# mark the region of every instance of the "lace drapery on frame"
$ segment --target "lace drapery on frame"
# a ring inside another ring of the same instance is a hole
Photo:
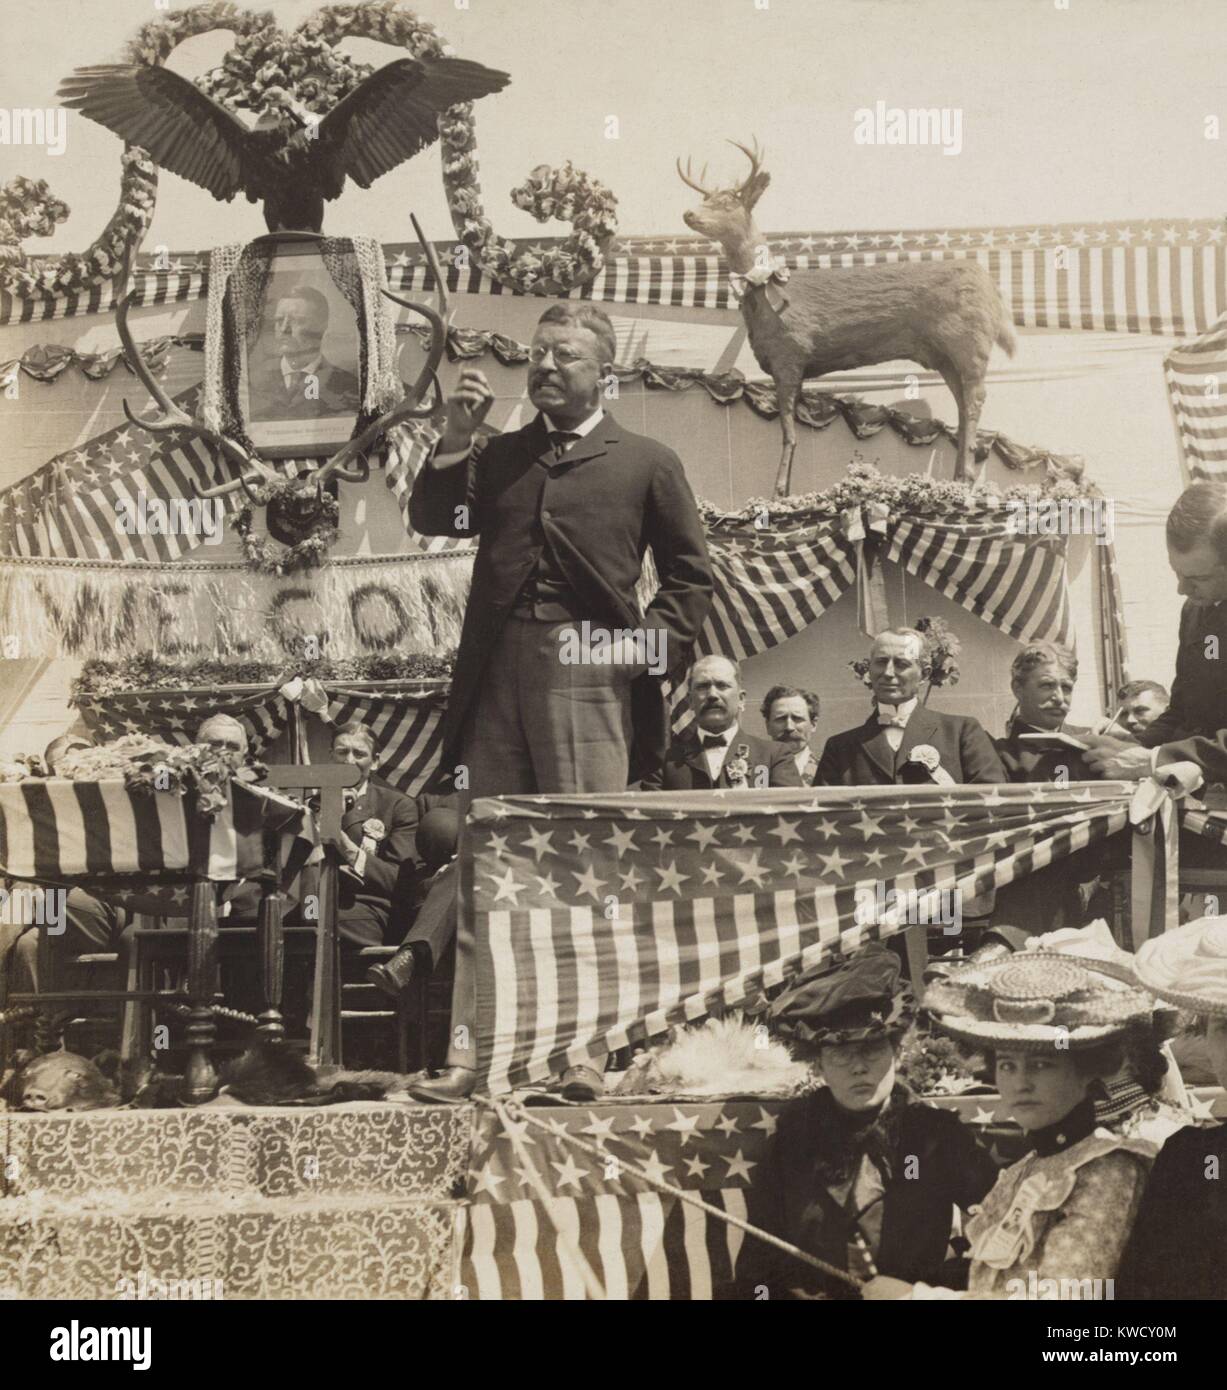
[[[265,317],[267,286],[278,247],[277,242],[237,243],[213,249],[210,256],[209,287],[205,337],[205,374],[200,413],[205,424],[253,448],[246,432],[239,403],[242,363],[258,337]],[[383,248],[377,239],[365,235],[348,238],[325,238],[317,243],[321,261],[335,286],[354,310],[359,329],[359,371],[362,399],[354,435],[398,401],[402,388],[397,369],[397,345],[394,323],[381,292],[387,285]]]

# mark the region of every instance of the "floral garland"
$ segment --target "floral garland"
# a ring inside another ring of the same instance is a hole
[[[53,234],[55,226],[67,219],[70,210],[68,205],[52,195],[46,180],[35,180],[19,175],[0,189],[0,261],[7,263],[24,263],[25,257],[19,243],[28,236],[48,237]]]
[[[559,247],[517,249],[515,243],[501,238],[485,214],[478,179],[477,144],[472,102],[455,106],[439,119],[444,184],[455,232],[483,271],[507,287],[526,294],[562,295],[593,278],[603,267],[605,253],[617,230],[616,197],[608,188],[568,163],[556,170],[541,164],[511,194],[512,203],[542,222],[555,218],[571,222],[574,231]],[[333,44],[347,37],[371,38],[404,48],[414,57],[448,55],[451,51],[433,26],[391,0],[378,4],[326,6],[297,28],[296,35]]]
[[[187,662],[172,663],[160,652],[146,652],[122,662],[95,658],[86,662],[71,687],[70,704],[73,708],[96,699],[135,690],[196,688],[233,684],[283,685],[296,677],[338,683],[366,683],[374,681],[445,680],[451,676],[456,655],[415,652],[392,655],[369,655],[342,659],[298,658],[288,663],[205,657]]]
[[[69,215],[67,205],[50,195],[46,181],[17,178],[4,188],[4,208],[0,216],[0,289],[25,299],[38,295],[63,296],[82,293],[117,276],[132,259],[152,220],[156,201],[157,169],[144,151],[132,147],[123,153],[119,204],[104,229],[84,253],[69,253],[50,260],[28,259],[19,244],[21,236],[46,236]]]
[[[892,515],[957,517],[961,515],[983,517],[1017,501],[1062,500],[1098,496],[1098,489],[1084,477],[1060,477],[1036,484],[1016,484],[1002,491],[993,482],[971,484],[916,474],[901,476],[882,474],[876,466],[855,455],[845,477],[828,489],[782,498],[752,498],[739,510],[730,512],[705,501],[698,501],[699,511],[706,525],[715,529],[752,523],[760,527],[769,523],[802,523],[838,517],[850,509],[872,504],[884,505]]]
[[[253,499],[238,514],[234,523],[249,568],[261,573],[283,576],[302,569],[321,566],[328,551],[338,538],[339,504],[329,492],[320,489],[309,479],[278,479],[253,490]],[[290,546],[278,546],[266,536],[253,534],[254,504],[265,506],[300,502],[309,499],[318,502],[318,512],[310,528],[302,539]]]
[[[241,754],[203,744],[174,746],[142,734],[129,734],[107,744],[70,750],[57,761],[55,776],[75,781],[96,781],[122,777],[129,789],[152,795],[155,791],[194,792],[200,813],[211,818],[227,807],[232,780],[248,784],[262,781],[268,772],[260,763],[248,763]]]
[[[354,61],[319,34],[299,31],[288,35],[275,26],[270,15],[268,24],[246,34],[225,57],[223,64],[200,79],[197,84],[208,96],[230,106],[245,108],[259,115],[284,113],[292,118],[299,107],[319,116],[324,116],[375,70],[371,65]]]
[[[278,28],[272,14],[242,10],[225,0],[212,0],[143,25],[125,50],[127,62],[160,67],[182,40],[219,29],[234,31],[236,42],[220,64],[196,83],[211,98],[258,113],[328,112],[375,69],[335,49],[347,36],[374,39],[405,49],[414,57],[451,55],[452,50],[433,27],[394,1],[323,7],[289,34]],[[596,276],[617,228],[616,197],[602,184],[568,163],[558,169],[540,165],[511,194],[512,202],[542,223],[554,217],[572,223],[573,233],[557,248],[521,248],[499,236],[484,212],[478,180],[473,104],[464,102],[439,119],[445,189],[456,235],[486,273],[519,293],[562,295]],[[69,211],[40,181],[19,178],[7,187],[9,210],[0,209],[0,288],[21,296],[80,293],[119,273],[130,260],[152,221],[156,192],[156,169],[141,149],[125,151],[119,208],[100,236],[83,255],[70,254],[32,272],[19,245],[22,236],[47,234]]]

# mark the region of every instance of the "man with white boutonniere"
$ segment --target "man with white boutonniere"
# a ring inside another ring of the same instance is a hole
[[[884,630],[875,639],[869,656],[868,679],[876,706],[862,725],[833,735],[825,745],[814,780],[815,786],[912,785],[946,785],[972,783],[1004,783],[1008,777],[987,733],[975,718],[941,713],[927,708],[919,697],[920,686],[931,674],[931,657],[927,638],[914,628]]]
[[[672,740],[663,764],[641,781],[643,790],[751,789],[770,787],[797,787],[804,786],[792,746],[749,734],[740,726],[746,704],[738,664],[723,656],[705,656],[696,661],[690,672],[688,696],[694,723]]]
[[[342,940],[362,946],[383,944],[395,902],[411,888],[418,816],[414,801],[374,774],[375,740],[369,729],[356,721],[337,728],[332,745],[333,761],[356,764],[363,776],[357,787],[345,789],[340,842],[342,861],[338,881],[338,933]]]

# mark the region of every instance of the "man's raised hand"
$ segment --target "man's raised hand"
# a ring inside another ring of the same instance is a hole
[[[487,379],[481,369],[466,366],[461,372],[456,386],[447,400],[445,432],[437,447],[437,452],[441,454],[468,449],[477,428],[485,418],[494,400],[494,395]]]

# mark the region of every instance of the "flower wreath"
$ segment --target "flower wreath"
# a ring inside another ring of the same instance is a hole
[[[237,37],[222,65],[202,77],[196,85],[215,100],[261,113],[303,107],[319,115],[331,109],[375,69],[335,49],[347,37],[371,38],[407,50],[413,57],[450,56],[452,51],[433,26],[392,1],[323,7],[288,34],[277,27],[270,14],[238,9],[226,0],[213,0],[145,24],[127,46],[125,56],[130,63],[160,67],[183,40],[223,28]],[[472,103],[462,103],[439,118],[445,190],[456,234],[484,272],[521,293],[564,294],[598,274],[617,227],[616,198],[608,188],[568,163],[558,170],[539,165],[511,195],[512,202],[542,222],[554,218],[572,222],[572,235],[556,248],[520,247],[499,237],[484,211],[477,176],[476,137]],[[68,211],[40,182],[20,178],[6,188],[8,208],[0,201],[0,288],[21,295],[79,293],[112,277],[131,261],[152,220],[156,195],[156,169],[141,149],[126,149],[119,207],[101,235],[83,255],[69,254],[31,272],[19,242],[23,235],[46,235]]]
[[[338,538],[339,503],[327,490],[319,492],[319,511],[309,530],[297,543],[287,546],[278,545],[267,537],[253,534],[254,504],[266,506],[275,501],[296,501],[317,490],[317,484],[308,479],[277,479],[253,491],[253,500],[244,506],[235,519],[235,529],[240,538],[246,562],[251,570],[282,577],[298,570],[322,565],[324,556]]]
[[[554,218],[572,223],[573,233],[555,248],[520,248],[499,236],[484,211],[479,181],[473,102],[451,107],[438,121],[443,158],[443,181],[455,232],[483,271],[507,287],[526,294],[560,295],[590,280],[603,268],[605,253],[618,227],[615,195],[606,187],[568,162],[559,169],[539,165],[510,195],[514,205],[530,213],[539,223]],[[347,37],[373,38],[405,49],[414,57],[449,55],[452,51],[432,25],[394,3],[326,6],[297,28],[295,35],[332,45]]]

